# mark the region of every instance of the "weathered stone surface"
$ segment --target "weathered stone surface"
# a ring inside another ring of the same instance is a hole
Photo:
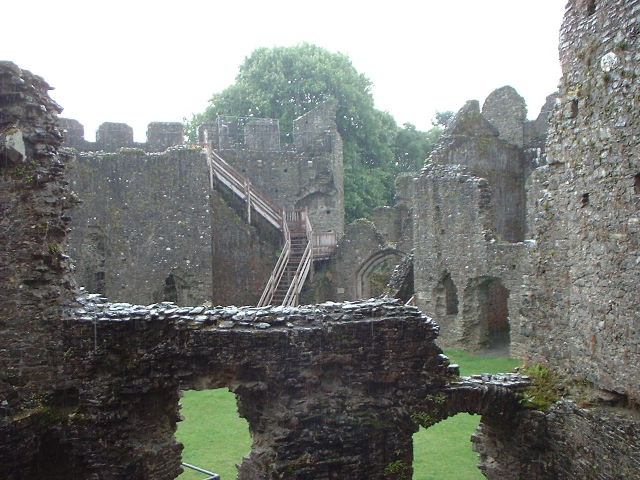
[[[0,459],[0,477],[7,478],[6,471],[19,471],[23,468],[31,469],[36,464],[40,438],[46,430],[42,417],[23,412],[37,410],[42,399],[55,390],[64,388],[65,380],[59,376],[64,349],[60,335],[61,305],[73,298],[72,283],[67,258],[62,252],[69,221],[64,212],[75,200],[64,178],[64,168],[70,156],[58,149],[62,137],[56,126],[56,116],[62,109],[47,96],[50,88],[43,79],[19,68],[11,62],[0,62],[0,139],[6,133],[19,132],[24,142],[24,162],[17,155],[12,162],[0,162],[0,290]]]
[[[484,473],[491,479],[623,479],[640,477],[640,452],[638,424],[637,247],[639,178],[637,125],[638,1],[606,0],[599,2],[569,1],[561,43],[564,77],[548,145],[548,162],[525,155],[523,174],[537,165],[530,188],[535,214],[531,219],[532,241],[500,242],[495,182],[480,173],[476,155],[466,164],[462,152],[482,153],[466,143],[500,142],[472,104],[436,153],[447,160],[430,166],[412,189],[434,208],[424,217],[414,216],[413,232],[429,233],[427,225],[439,227],[427,241],[447,245],[416,254],[416,278],[431,280],[421,261],[457,267],[443,272],[434,290],[425,289],[437,311],[459,312],[460,278],[470,280],[462,295],[462,316],[475,310],[478,298],[501,296],[493,280],[523,276],[525,288],[518,292],[522,319],[510,325],[522,338],[517,344],[532,362],[545,362],[571,382],[595,387],[594,405],[581,408],[566,401],[551,407],[548,413],[522,410],[518,399],[528,379],[509,375],[456,378],[457,371],[434,343],[439,327],[415,308],[387,299],[289,308],[186,307],[167,300],[139,306],[132,302],[109,303],[102,295],[75,295],[62,247],[69,219],[63,211],[74,201],[62,177],[66,159],[54,118],[60,108],[47,97],[47,83],[10,63],[0,62],[0,135],[17,128],[23,135],[26,161],[1,164],[0,191],[0,280],[0,477],[10,480],[46,477],[52,479],[171,479],[179,473],[180,449],[174,438],[179,389],[229,387],[237,394],[240,414],[250,421],[254,442],[253,451],[241,466],[240,479],[395,478],[386,469],[392,462],[411,474],[411,436],[418,420],[429,424],[461,411],[483,414],[482,426],[474,439]],[[378,212],[384,226],[373,237],[388,242],[396,230],[389,210]],[[443,192],[457,192],[473,206],[465,210],[442,201]],[[476,246],[483,253],[479,261],[467,256],[464,249]],[[506,302],[493,302],[492,315],[502,314]],[[461,223],[471,226],[471,233],[457,231]],[[515,286],[506,304],[512,312]],[[620,402],[613,408],[602,407],[606,402]],[[321,140],[308,146],[322,150]],[[530,249],[531,269],[525,264]]]
[[[480,453],[480,467],[489,479],[617,479],[640,478],[640,419],[638,415],[640,356],[638,280],[639,276],[637,215],[640,207],[640,147],[638,135],[640,125],[638,69],[639,56],[638,23],[640,2],[619,0],[588,1],[570,0],[568,4],[561,33],[560,56],[564,73],[547,143],[547,164],[531,174],[531,264],[524,277],[521,330],[529,340],[522,351],[530,363],[545,363],[567,383],[576,382],[592,391],[592,405],[581,408],[568,401],[555,405],[547,413],[529,412],[516,415],[513,419],[484,418],[478,434],[474,438],[475,449]],[[618,407],[602,407],[613,400],[618,401]]]
[[[414,280],[417,305],[436,319],[442,328],[442,340],[445,345],[474,349],[503,348],[520,340],[516,326],[519,297],[517,293],[521,283],[521,263],[525,244],[500,242],[495,227],[495,218],[492,208],[492,188],[487,180],[474,175],[466,168],[435,163],[426,166],[416,183],[416,201],[414,213]]]
[[[130,127],[123,124],[102,124],[95,143],[84,141],[82,126],[74,120],[60,119],[60,126],[66,130],[66,143],[82,152],[71,175],[73,185],[83,203],[73,211],[74,227],[71,243],[71,254],[78,264],[79,282],[88,289],[104,293],[112,300],[121,300],[126,292],[133,292],[126,298],[139,303],[172,299],[181,304],[256,304],[276,261],[282,235],[254,212],[248,223],[246,205],[217,181],[210,182],[207,162],[200,147],[183,145],[181,124],[155,122],[149,125],[146,144],[134,143]],[[344,210],[342,144],[335,122],[336,101],[328,101],[294,121],[293,143],[281,147],[277,122],[267,119],[254,119],[245,125],[240,144],[237,135],[229,137],[227,125],[204,125],[203,129],[219,148],[219,154],[272,200],[277,208],[307,209],[314,233],[330,232],[340,236],[344,229]]]
[[[311,224],[315,232],[334,232],[340,237],[344,231],[344,201],[342,140],[337,130],[335,119],[338,103],[334,100],[328,100],[294,121],[292,137],[289,143],[280,144],[280,133],[277,123],[271,119],[222,119],[216,124],[206,124],[202,127],[218,153],[239,172],[249,178],[254,186],[276,205],[285,209],[307,209]]]
[[[637,25],[639,2],[609,1],[598,2],[595,13],[587,15],[587,2],[569,1],[561,36],[560,53],[563,71],[558,107],[553,116],[547,151],[548,165],[535,171],[533,178],[534,201],[531,228],[537,246],[532,251],[532,266],[526,278],[526,301],[523,307],[524,327],[532,332],[527,357],[533,362],[544,361],[573,376],[585,379],[603,389],[626,395],[634,402],[640,401],[639,298],[638,294],[639,262],[639,239],[640,180],[640,146],[638,140],[640,117],[637,102],[640,88],[636,78],[638,73],[638,52]],[[600,59],[614,51],[618,61],[603,72]]]
[[[515,480],[525,478],[533,480],[552,479],[556,480],[586,479],[619,480],[637,478],[640,471],[640,417],[635,413],[619,409],[593,408],[587,409],[579,408],[571,402],[561,402],[551,408],[548,413],[533,411],[521,412],[506,421],[498,416],[484,417],[479,429],[472,439],[475,451],[480,454],[479,467],[488,479]]]
[[[493,91],[486,99],[482,108],[482,116],[490,122],[498,131],[501,138],[511,143],[520,147],[524,147],[524,126],[526,121],[527,111],[525,100],[517,92],[513,87],[506,86]]]
[[[39,95],[32,99],[45,107],[32,123],[20,121],[25,112],[17,111],[16,122],[23,132],[37,131],[37,138],[51,138],[49,155],[39,155],[41,143],[26,143],[29,161],[49,175],[46,182],[24,177],[10,165],[3,178],[2,212],[7,223],[3,239],[13,255],[2,254],[2,272],[12,272],[2,297],[2,395],[0,426],[0,477],[12,480],[43,477],[54,479],[172,479],[180,472],[180,446],[174,439],[180,389],[228,387],[237,394],[240,414],[248,419],[255,444],[240,468],[240,479],[313,478],[390,478],[388,466],[401,461],[411,473],[412,435],[417,429],[411,414],[433,411],[433,418],[443,418],[459,409],[483,412],[504,403],[504,411],[517,404],[518,380],[505,390],[505,383],[490,378],[449,383],[458,373],[434,342],[439,328],[416,308],[386,299],[341,304],[332,302],[306,307],[184,307],[168,300],[140,306],[130,302],[109,302],[100,294],[76,294],[70,281],[64,255],[48,241],[63,242],[66,232],[65,210],[71,197],[63,181],[53,104],[48,102],[45,83],[12,65],[2,65],[0,79],[23,79],[28,92]],[[49,237],[30,230],[44,213],[49,228],[56,227]],[[476,401],[461,400],[460,391],[481,392]],[[451,392],[452,400],[445,408],[426,399],[445,398]]]
[[[71,185],[83,202],[71,211],[73,229],[70,236],[70,255],[77,263],[77,276],[80,283],[90,291],[104,294],[112,301],[128,300],[138,303],[166,300],[172,300],[186,306],[211,300],[212,242],[211,211],[208,168],[200,150],[178,147],[161,153],[148,154],[142,151],[120,150],[120,153],[80,153],[70,172]]]

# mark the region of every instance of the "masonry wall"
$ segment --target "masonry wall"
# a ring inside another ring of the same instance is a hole
[[[321,272],[325,279],[330,277],[332,289],[331,298],[340,301],[367,298],[389,293],[386,288],[394,269],[413,249],[413,223],[411,211],[411,193],[412,183],[410,174],[396,179],[396,202],[394,206],[382,206],[373,210],[372,220],[359,219],[347,225],[344,236],[340,240],[326,272]]]
[[[468,102],[455,116],[428,160],[425,168],[413,181],[411,206],[413,231],[415,301],[417,305],[442,325],[441,343],[446,346],[473,350],[494,349],[511,350],[515,355],[521,347],[524,340],[519,322],[520,292],[527,245],[522,241],[525,231],[525,184],[529,170],[523,148],[526,111],[522,98],[510,87],[503,87],[488,96],[481,114],[477,101]]]
[[[208,170],[204,156],[199,148],[191,149],[183,147],[151,155],[138,150],[131,151],[121,150],[117,153],[80,153],[70,172],[71,185],[82,202],[70,212],[73,219],[70,240],[70,255],[77,263],[76,273],[79,283],[91,292],[104,294],[112,301],[132,301],[140,303],[167,300],[173,300],[180,304],[198,304],[212,300],[212,243],[211,205]]]
[[[548,479],[561,480],[578,479],[619,480],[637,478],[640,471],[640,417],[634,412],[609,407],[579,408],[574,402],[561,402],[551,408],[548,413],[533,411],[519,413],[516,417],[508,421],[498,418],[484,418],[477,432],[472,438],[475,451],[479,453],[479,468],[487,478],[498,480],[516,480],[524,478],[534,480]]]
[[[525,248],[523,243],[513,244],[496,241],[494,217],[491,208],[492,190],[487,179],[476,177],[463,167],[433,164],[427,166],[416,182],[416,203],[414,207],[415,238],[414,257],[414,279],[417,305],[441,324],[441,342],[446,345],[476,350],[497,347],[491,343],[490,323],[482,310],[491,300],[477,297],[490,283],[497,282],[509,292],[507,302],[509,325],[502,325],[509,337],[503,340],[501,349],[510,343],[514,345],[521,341],[516,316],[519,306],[519,290],[521,279],[521,263]]]
[[[640,336],[638,282],[640,267],[637,261],[640,224],[640,171],[638,133],[640,123],[638,75],[638,23],[639,1],[603,1],[594,2],[569,2],[561,34],[560,55],[563,71],[558,108],[555,112],[548,142],[548,165],[535,171],[533,180],[538,191],[532,228],[538,245],[532,256],[532,270],[528,277],[527,302],[523,309],[527,327],[531,330],[529,358],[532,362],[545,361],[574,377],[585,379],[600,388],[628,396],[631,402],[639,402]]]
[[[638,213],[640,209],[639,153],[638,67],[640,2],[620,0],[581,1],[570,0],[567,7],[561,32],[560,53],[563,75],[547,143],[547,163],[532,174],[533,200],[531,266],[524,278],[522,327],[529,337],[525,354],[528,362],[545,364],[559,375],[567,394],[573,394],[575,402],[565,401],[551,407],[547,413],[531,412],[516,418],[516,422],[484,421],[473,442],[481,457],[481,467],[489,479],[623,479],[640,477],[640,419],[638,415],[640,343],[638,333]]]
[[[9,62],[0,62],[0,246],[0,380],[0,478],[10,478],[5,472],[22,471],[30,472],[38,464],[41,439],[47,429],[46,419],[41,415],[42,401],[55,391],[67,388],[68,380],[60,376],[65,348],[60,331],[62,313],[75,294],[64,245],[70,219],[64,213],[76,201],[64,177],[65,166],[70,159],[69,154],[59,150],[62,136],[56,125],[56,116],[62,109],[48,97],[49,86],[43,79]]]
[[[139,149],[149,152],[161,152],[172,146],[182,145],[184,141],[183,125],[178,122],[153,122],[148,125],[146,142],[134,142],[132,127],[124,123],[106,122],[100,125],[96,133],[96,142],[85,141],[84,132],[84,126],[76,120],[67,118],[59,118],[58,123],[64,134],[64,145],[80,151],[91,151],[116,152],[123,147],[131,149]]]
[[[277,123],[262,124],[263,119],[253,120],[244,125],[236,123],[237,119],[216,125],[207,123],[204,127],[217,152],[275,204],[284,209],[307,209],[314,232],[334,232],[340,237],[344,231],[344,202],[342,141],[335,122],[337,104],[336,100],[328,100],[294,121],[292,143],[280,143],[280,134]]]

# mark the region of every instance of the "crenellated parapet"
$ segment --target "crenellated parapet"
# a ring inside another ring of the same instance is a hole
[[[57,123],[64,134],[64,145],[75,149],[81,152],[116,152],[122,148],[134,148],[149,152],[161,152],[170,147],[185,144],[183,125],[179,122],[153,122],[148,125],[147,134],[147,141],[143,143],[134,142],[133,131],[132,127],[124,123],[106,122],[101,124],[96,133],[96,142],[91,142],[86,140],[84,136],[84,126],[75,119],[59,118]]]
[[[337,100],[329,99],[293,121],[292,133],[281,133],[277,119],[242,117],[219,117],[217,121],[202,124],[199,129],[199,143],[209,142],[214,150],[276,205],[287,210],[306,209],[315,232],[333,233],[339,237],[344,233],[344,175],[342,141],[336,124]]]

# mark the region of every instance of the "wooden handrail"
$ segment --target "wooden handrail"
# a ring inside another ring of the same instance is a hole
[[[337,236],[336,232],[314,232],[313,239],[313,256],[314,260],[328,259],[332,255],[336,248],[337,244]]]
[[[207,139],[207,135],[205,131],[205,146],[210,172],[210,179],[212,189],[214,177],[234,192],[238,197],[247,202],[248,216],[250,220],[250,209],[252,208],[261,215],[275,227],[282,230],[282,216],[279,211],[278,207],[274,206],[263,194],[252,185],[250,181],[229,164],[219,155],[213,150]]]
[[[296,306],[298,303],[299,295],[312,265],[312,245],[313,231],[306,210],[299,212],[300,223],[304,223],[305,229],[305,233],[307,240],[306,246],[304,252],[284,299],[282,304],[286,306]]]
[[[214,189],[214,178],[229,188],[234,194],[247,203],[247,219],[250,224],[252,208],[284,234],[284,244],[280,255],[258,302],[258,306],[265,306],[271,304],[291,257],[291,235],[289,225],[303,225],[306,238],[306,245],[302,256],[285,294],[282,305],[289,306],[297,305],[300,292],[309,273],[314,258],[328,258],[335,248],[336,242],[336,235],[332,232],[314,235],[307,211],[301,210],[281,211],[252,185],[250,181],[227,162],[213,149],[208,139],[208,131],[204,132],[205,147],[210,173],[210,185]]]
[[[285,242],[281,253],[258,303],[259,307],[270,305],[272,301],[275,292],[281,280],[290,256],[291,242],[290,232],[286,221],[284,220],[285,216],[283,211],[282,219],[283,217],[282,229],[284,234]]]

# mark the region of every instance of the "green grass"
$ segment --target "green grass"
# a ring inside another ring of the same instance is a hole
[[[437,424],[427,429],[421,428],[414,436],[414,480],[484,480],[485,478],[477,468],[477,454],[472,451],[470,439],[480,420],[479,416],[461,413]],[[460,365],[461,375],[465,376],[482,373],[498,373],[511,371],[520,364],[516,359],[492,357],[478,357],[464,351],[450,350],[445,352],[450,358],[452,362]]]
[[[246,421],[238,416],[235,396],[226,389],[199,391],[186,391],[182,400],[182,414],[186,419],[178,425],[177,437],[185,446],[183,461],[219,473],[223,480],[236,479],[237,471],[236,466],[250,450],[251,441]],[[459,414],[427,429],[422,428],[414,436],[414,480],[480,480],[484,478],[476,467],[476,454],[471,451],[470,437],[479,423],[479,417],[466,414]],[[446,351],[452,362],[460,364],[462,376],[480,373],[492,373],[512,371],[520,363],[512,358],[478,357],[463,351]],[[190,470],[180,475],[179,480],[202,480],[206,476]]]
[[[176,435],[179,441],[186,445],[183,454],[183,461],[219,474],[223,480],[231,480],[236,478],[237,472],[235,465],[241,463],[243,456],[249,453],[251,442],[247,422],[238,416],[235,395],[227,389],[218,389],[199,391],[186,391],[181,401],[182,406],[181,413],[186,420],[179,423]],[[201,480],[207,476],[186,468],[184,473],[177,478],[181,480]]]

